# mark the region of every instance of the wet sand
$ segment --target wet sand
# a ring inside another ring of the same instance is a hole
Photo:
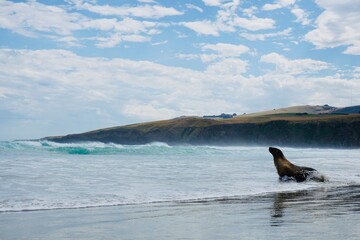
[[[360,239],[360,185],[355,185],[332,188],[321,188],[292,192],[286,192],[246,197],[232,197],[204,200],[194,200],[179,202],[164,202],[158,203],[77,209],[67,209],[19,212],[0,212],[0,239],[289,239],[293,238],[308,239]]]

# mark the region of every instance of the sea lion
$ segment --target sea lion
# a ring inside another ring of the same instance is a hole
[[[269,147],[269,152],[273,155],[275,167],[276,167],[280,180],[284,181],[291,180],[298,182],[302,182],[308,180],[312,180],[316,181],[323,182],[325,181],[325,177],[319,174],[319,172],[315,169],[308,167],[304,167],[295,165],[288,161],[284,155],[281,150],[273,147]]]

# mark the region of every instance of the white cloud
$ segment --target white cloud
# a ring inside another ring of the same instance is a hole
[[[157,23],[145,21],[140,21],[130,18],[126,18],[118,22],[116,19],[98,19],[85,22],[84,26],[88,28],[94,28],[110,32],[105,36],[92,38],[97,41],[96,46],[102,48],[109,48],[114,47],[118,45],[122,42],[147,42],[151,41],[151,35],[161,33],[157,29]]]
[[[206,20],[202,20],[204,21],[187,22],[183,22],[182,25],[198,33],[198,34],[207,35],[219,36],[219,30],[217,26],[213,22]]]
[[[50,38],[57,42],[62,43],[66,46],[71,47],[81,47],[83,46],[79,41],[78,39],[72,36],[56,37],[51,36],[48,38]]]
[[[38,98],[35,96],[45,96],[49,98],[55,98],[60,101],[68,99],[75,99],[79,102],[91,100],[92,101],[104,101],[104,95],[107,101],[113,101],[123,94],[130,90],[136,92],[141,88],[147,91],[155,91],[166,92],[175,89],[182,91],[183,94],[187,94],[193,91],[200,95],[199,89],[188,90],[189,85],[201,87],[198,83],[202,81],[201,73],[186,69],[170,67],[144,61],[134,61],[122,59],[91,58],[81,57],[68,51],[60,50],[41,50],[37,51],[21,50],[3,50],[0,51],[0,67],[1,85],[13,90],[14,97]],[[17,65],[22,65],[21,70],[16,72],[13,71]],[[31,90],[29,86],[40,86]]]
[[[216,21],[205,20],[192,22],[184,22],[180,24],[202,35],[208,35],[219,36],[221,32],[235,32],[237,28],[241,28],[246,29],[252,31],[271,29],[275,28],[275,20],[268,18],[262,18],[254,17],[248,18],[238,17],[237,15],[229,14],[229,12],[222,10],[218,12]]]
[[[275,28],[275,21],[270,18],[261,18],[257,17],[253,14],[256,9],[254,6],[244,10],[243,11],[249,18],[239,17],[239,7],[241,2],[239,0],[225,1],[221,1],[207,0],[203,2],[207,5],[219,7],[219,9],[214,20],[208,20],[210,19],[203,20],[184,22],[180,24],[202,35],[206,35],[219,36],[223,32],[235,32],[239,29],[246,29],[252,31],[271,29]]]
[[[224,0],[203,0],[204,4],[208,6],[220,6],[223,1]]]
[[[298,6],[296,6],[291,9],[291,13],[295,15],[296,19],[296,22],[300,22],[303,25],[309,25],[311,22],[309,18],[309,14],[302,9]]]
[[[236,57],[248,52],[249,52],[250,49],[247,47],[243,45],[238,45],[223,43],[218,43],[216,44],[206,44],[202,46],[202,50],[204,51],[207,50],[211,50],[216,52],[223,57]]]
[[[227,58],[225,59],[224,59],[209,65],[206,70],[209,74],[220,75],[226,77],[222,80],[225,81],[229,81],[233,80],[228,76],[240,76],[247,71],[247,62],[243,60],[235,58]]]
[[[323,70],[329,69],[331,67],[328,63],[320,61],[309,59],[304,59],[290,60],[283,56],[277,53],[274,52],[269,54],[261,56],[260,62],[270,63],[275,65],[276,67],[276,71],[292,74],[294,75],[299,74],[307,74],[310,72],[317,72]]]
[[[169,67],[145,61],[134,61],[116,58],[96,58],[82,57],[65,50],[41,50],[37,51],[25,50],[9,50],[1,49],[0,54],[0,75],[1,97],[0,108],[19,115],[26,119],[46,119],[51,124],[56,124],[60,121],[65,124],[67,129],[75,128],[81,121],[85,122],[83,127],[87,129],[103,127],[116,119],[133,119],[133,121],[141,121],[173,117],[183,115],[198,115],[216,112],[228,111],[232,112],[241,107],[242,101],[232,102],[238,96],[229,96],[235,92],[239,93],[244,90],[239,89],[242,78],[240,74],[246,71],[246,62],[238,59],[227,59],[213,64],[204,72],[183,68]],[[100,125],[92,125],[85,119],[92,119],[99,109],[104,109],[110,116],[97,116]],[[252,87],[252,83],[248,83],[248,90]],[[16,67],[20,71],[13,71]],[[227,82],[226,86],[222,83]]]
[[[168,40],[166,40],[159,42],[155,42],[150,45],[155,46],[163,45],[168,43]]]
[[[357,0],[338,1],[334,0],[316,0],[316,3],[325,10],[317,17],[316,22],[316,28],[305,35],[305,39],[315,45],[318,49],[332,48],[342,46],[347,46],[343,54],[360,55],[360,5]]]
[[[212,62],[219,59],[220,58],[222,58],[222,56],[218,54],[202,54],[198,55],[198,59],[199,57],[203,63],[207,63]]]
[[[152,0],[138,0],[138,2],[145,3],[156,3],[156,1]]]
[[[204,71],[197,71],[186,68],[170,67],[146,61],[135,61],[118,58],[82,57],[69,51],[59,50],[18,50],[0,49],[0,109],[12,115],[19,116],[18,128],[26,130],[30,124],[32,130],[26,137],[40,137],[51,134],[62,134],[74,131],[82,131],[140,121],[145,121],[187,115],[201,115],[225,112],[249,112],[259,108],[271,108],[278,105],[287,106],[292,104],[325,103],[350,103],[351,89],[360,89],[359,69],[355,68],[351,79],[342,79],[340,75],[334,74],[327,63],[310,59],[302,59],[290,60],[276,53],[267,54],[261,57],[260,62],[274,64],[276,68],[258,76],[243,76],[248,70],[248,62],[239,58],[229,57],[219,59],[210,63]],[[234,47],[214,44],[206,47],[206,51],[212,51],[218,54],[229,55],[226,49]],[[1,123],[2,136],[14,136],[12,132]],[[353,101],[360,101],[360,93],[352,93]],[[245,48],[239,47],[238,54],[245,54]],[[21,130],[15,137],[25,137]],[[318,75],[319,71],[324,71],[323,78]],[[57,126],[51,128],[45,126]]]
[[[181,59],[187,60],[191,60],[198,59],[199,57],[199,55],[195,54],[184,54],[180,53],[182,54],[178,54],[175,56]]]
[[[354,67],[353,70],[353,77],[359,79],[360,79],[360,67]]]
[[[207,63],[212,62],[219,59],[223,58],[223,56],[218,54],[214,54],[215,53],[211,54],[178,54],[175,56],[181,59],[188,60],[200,59],[203,63]]]
[[[252,6],[248,8],[242,10],[243,14],[249,17],[253,17],[255,12],[259,9],[255,6]]]
[[[134,42],[146,42],[152,40],[148,37],[146,37],[139,35],[127,35],[122,37],[123,41]]]
[[[30,1],[25,3],[17,3],[5,1],[0,2],[0,27],[3,28],[9,29],[21,35],[32,37],[36,37],[44,33],[53,33],[64,36],[69,35],[74,31],[82,29],[81,21],[84,21],[86,18],[79,14],[75,13],[68,13],[63,9],[59,7],[45,5],[34,1]]]
[[[7,131],[3,119],[12,117],[24,120],[23,126],[41,127],[62,124],[62,129],[78,129],[74,125],[81,125],[81,130],[89,130],[101,127],[185,115],[199,115],[212,113],[253,111],[281,104],[285,106],[298,103],[308,104],[320,100],[329,104],[350,103],[349,96],[353,96],[353,102],[360,101],[360,95],[353,89],[360,89],[359,69],[355,57],[340,58],[332,51],[323,50],[314,60],[314,50],[301,51],[307,44],[304,39],[314,44],[317,50],[341,46],[345,54],[360,54],[359,5],[353,0],[340,2],[332,0],[316,0],[322,11],[316,20],[309,17],[318,12],[312,9],[313,4],[298,4],[294,1],[270,1],[266,8],[264,1],[250,2],[235,0],[206,0],[191,4],[183,2],[171,7],[152,0],[138,0],[128,4],[123,3],[102,5],[96,0],[67,0],[59,5],[33,0],[27,1],[0,1],[0,26],[5,34],[1,45],[28,49],[46,47],[80,47],[77,51],[83,54],[103,57],[86,57],[62,50],[22,50],[0,49],[0,133]],[[97,50],[93,47],[110,48],[120,44],[129,49]],[[276,53],[273,49],[290,50],[289,57]],[[138,59],[153,58],[153,62],[122,59],[118,56]],[[171,65],[182,64],[188,68],[172,67],[154,63],[155,61]],[[134,52],[134,48],[141,45],[141,49],[150,49],[146,53]],[[268,10],[280,7],[285,11],[263,12],[262,7]],[[326,62],[341,62],[341,70]],[[188,62],[172,59],[175,53],[178,58],[197,61]],[[299,36],[305,31],[310,31],[305,37]],[[10,43],[15,35],[17,40]],[[204,36],[193,37],[197,33]],[[36,38],[30,40],[23,36]],[[268,42],[250,42],[245,40]],[[131,45],[127,42],[138,42]]]
[[[209,63],[218,60],[218,61],[222,61],[229,58],[233,60],[243,54],[248,53],[249,53],[250,49],[246,46],[241,44],[237,45],[225,43],[218,43],[216,44],[202,44],[201,49],[204,52],[210,52],[212,53],[194,54],[177,54],[177,57],[181,59],[190,60],[199,59],[204,63]],[[238,68],[242,68],[243,65],[245,66],[246,64],[240,64]]]
[[[189,9],[193,9],[201,13],[205,12],[204,11],[203,9],[193,4],[186,4],[185,6]]]
[[[115,29],[119,24],[118,20],[114,18],[110,18],[112,19],[89,19],[83,22],[82,25],[87,29],[94,29],[102,31],[111,31]]]
[[[122,42],[148,42],[152,40],[148,37],[143,36],[134,34],[132,35],[113,34],[109,37],[101,37],[97,38],[97,42],[99,42],[95,45],[100,48],[110,48],[114,47],[118,45]]]
[[[275,22],[273,19],[267,18],[259,18],[255,17],[249,18],[236,17],[234,20],[234,25],[252,31],[256,31],[260,30],[271,29],[275,28]]]
[[[144,18],[152,18],[157,19],[162,18],[168,16],[172,16],[181,15],[184,13],[179,11],[172,7],[168,8],[160,5],[143,5],[131,7],[132,6],[126,6],[116,7],[108,5],[95,5],[87,3],[82,4],[77,6],[79,9],[83,9],[92,12],[108,16],[119,16],[124,17],[128,16]]]
[[[125,18],[120,22],[116,28],[117,31],[128,32],[132,32],[130,33],[137,32],[146,32],[150,30],[148,29],[154,30],[154,28],[158,26],[158,24],[153,22],[143,21],[139,21],[129,18]]]
[[[355,55],[360,55],[360,43],[358,42],[357,42],[355,47],[355,42],[353,46],[351,46],[347,47],[345,51],[343,52],[344,54]]]
[[[130,102],[125,103],[122,109],[123,114],[124,114],[137,117],[137,118],[147,120],[152,119],[157,120],[164,119],[168,119],[176,117],[178,117],[178,112],[172,109],[166,108],[155,102],[156,103],[146,103],[134,101],[130,101]]]
[[[89,28],[93,28],[104,31],[113,31],[117,33],[121,32],[121,33],[125,34],[144,33],[149,33],[151,29],[152,30],[157,28],[158,24],[154,22],[143,21],[139,21],[128,17],[119,21],[115,19],[100,19],[90,20],[83,23],[84,27]]]
[[[295,0],[277,0],[275,3],[271,4],[265,4],[262,8],[262,10],[266,11],[270,11],[282,8],[287,7],[294,4],[297,1]]]
[[[31,1],[26,3],[19,3],[5,2],[0,5],[0,27],[9,29],[17,33],[30,37],[38,37],[47,38],[71,47],[79,47],[83,46],[82,39],[75,37],[75,32],[86,30],[96,30],[106,32],[105,36],[97,37],[87,37],[86,40],[96,40],[95,45],[99,47],[113,47],[124,41],[131,42],[143,42],[150,41],[152,35],[161,33],[159,27],[167,26],[166,24],[147,21],[141,21],[126,17],[120,21],[115,18],[106,18],[90,19],[78,13],[68,13],[65,9],[58,7],[50,6]]]
[[[292,31],[292,29],[290,28],[288,28],[284,30],[283,31],[270,33],[258,34],[245,33],[241,33],[240,36],[246,38],[247,40],[254,41],[259,40],[263,41],[267,39],[268,38],[280,37],[284,37],[289,36]]]

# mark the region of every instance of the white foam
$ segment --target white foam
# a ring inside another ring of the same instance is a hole
[[[171,146],[164,142],[152,142],[143,146],[158,147],[165,147],[170,148]]]
[[[119,151],[109,155],[90,155],[78,156],[61,152],[54,154],[49,151],[29,151],[25,148],[4,154],[0,154],[0,165],[2,165],[0,191],[0,211],[16,211],[67,208],[77,208],[171,201],[184,201],[196,199],[205,200],[242,197],[292,191],[306,190],[314,188],[333,187],[360,184],[360,176],[358,172],[360,165],[357,156],[360,156],[360,150],[354,151],[338,150],[316,151],[315,158],[299,150],[293,149],[288,150],[284,153],[297,164],[316,168],[330,180],[325,183],[308,182],[300,183],[283,183],[278,181],[278,177],[271,157],[266,148],[218,147],[213,148],[197,146],[171,146],[161,143],[156,143],[139,146],[131,146],[93,142],[85,143],[74,143],[66,144],[43,141],[38,143],[34,142],[26,142],[20,144],[28,144],[40,149],[68,147],[73,147],[105,149],[119,149]]]

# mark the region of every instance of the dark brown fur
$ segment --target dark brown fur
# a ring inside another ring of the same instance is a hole
[[[312,168],[307,167],[303,167],[295,165],[288,161],[284,155],[281,150],[273,147],[269,147],[269,152],[273,155],[275,167],[276,167],[278,174],[281,180],[294,180],[298,182],[302,182],[306,180],[312,180],[324,182],[325,180],[324,176],[320,176],[316,170]]]

